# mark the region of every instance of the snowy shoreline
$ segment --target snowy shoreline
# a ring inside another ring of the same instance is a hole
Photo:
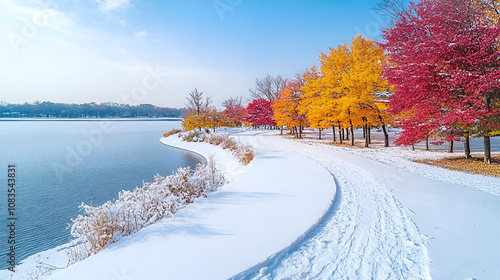
[[[234,159],[230,152],[206,143],[189,143],[181,141],[176,135],[159,140],[164,144],[198,153],[205,158],[213,154],[229,181],[221,190],[195,202],[177,213],[173,218],[164,219],[111,245],[99,253],[69,267],[53,271],[52,276],[44,275],[40,279],[121,279],[117,276],[124,275],[138,279],[163,279],[167,276],[174,279],[223,279],[231,277],[255,265],[263,262],[281,250],[287,250],[316,225],[320,222],[335,197],[335,184],[331,175],[315,163],[300,155],[291,155],[275,145],[270,145],[264,137],[244,131],[233,135],[243,142],[248,142],[256,148],[256,157],[250,165],[244,167]],[[31,256],[17,267],[17,271],[12,279],[26,279],[39,260],[49,267],[65,267],[65,256],[63,251],[58,251],[68,244]],[[10,279],[10,273],[0,270],[0,278]],[[199,269],[189,269],[194,263],[200,264]],[[310,184],[309,176],[314,176],[316,184]]]

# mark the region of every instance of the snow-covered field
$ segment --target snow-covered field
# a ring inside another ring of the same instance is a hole
[[[205,143],[184,143],[175,136],[162,139],[163,143],[195,151],[205,156],[215,154],[221,168],[231,182],[219,191],[197,201],[174,215],[121,240],[96,255],[65,269],[56,269],[50,279],[100,279],[113,280],[136,279],[422,279],[497,279],[500,274],[500,238],[500,178],[467,174],[411,162],[416,157],[440,157],[447,154],[433,152],[413,151],[403,148],[382,148],[356,149],[326,145],[320,141],[283,139],[274,131],[240,131],[228,130],[235,138],[251,144],[257,153],[254,161],[247,167],[241,166],[228,152]],[[38,262],[60,268],[65,266],[64,257],[54,249],[26,260],[12,279],[28,279],[28,272],[37,271],[32,267]],[[8,271],[0,271],[0,279],[10,279]]]

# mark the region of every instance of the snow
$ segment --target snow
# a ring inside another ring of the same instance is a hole
[[[163,143],[199,153],[206,158],[213,154],[229,183],[216,192],[189,205],[171,218],[164,219],[134,234],[123,238],[98,254],[65,269],[56,270],[50,279],[266,279],[493,279],[500,275],[500,243],[497,236],[500,231],[500,178],[468,174],[412,162],[412,158],[443,158],[447,153],[418,151],[397,147],[360,149],[326,145],[327,140],[291,140],[275,135],[280,132],[225,130],[232,136],[253,146],[256,152],[254,161],[244,168],[228,151],[205,143],[185,143],[175,136],[161,139]],[[24,261],[13,279],[24,279],[38,259],[53,266],[64,267],[64,258],[54,249]],[[7,271],[0,271],[0,279],[10,279]]]
[[[196,151],[205,156],[214,154],[224,172],[228,172],[231,182],[219,191],[210,195],[205,199],[200,199],[175,214],[173,218],[164,219],[136,233],[121,239],[97,254],[65,269],[56,271],[49,279],[121,279],[116,276],[123,274],[132,279],[223,279],[230,277],[267,259],[277,252],[285,249],[295,243],[321,220],[335,196],[335,183],[332,176],[313,161],[302,155],[288,153],[286,150],[274,145],[270,146],[266,140],[267,136],[254,136],[255,132],[243,132],[234,136],[243,142],[248,142],[254,146],[256,153],[253,162],[244,168],[231,159],[229,153],[217,147],[204,143],[185,143],[175,136],[161,140],[164,143]],[[315,183],[311,184],[312,177]]]
[[[323,223],[299,245],[285,254],[278,256],[260,274],[258,268],[239,274],[245,278],[252,275],[254,279],[289,279],[296,276],[300,278],[334,279],[432,279],[495,279],[499,275],[500,243],[497,238],[500,227],[500,197],[496,195],[500,186],[500,179],[456,172],[455,178],[447,176],[436,178],[425,177],[422,173],[428,166],[411,162],[404,157],[412,157],[413,151],[398,148],[399,162],[391,166],[383,163],[383,159],[392,156],[385,153],[387,149],[375,149],[370,158],[361,157],[368,149],[350,149],[342,147],[324,145],[312,140],[294,141],[286,140],[282,145],[288,145],[293,152],[306,154],[315,159],[327,169],[332,171],[338,182],[338,193],[341,197],[337,207],[330,211],[328,222]],[[477,191],[456,182],[469,180],[471,176],[476,178],[478,186],[492,183],[490,187]],[[376,213],[368,221],[362,218],[372,211]],[[345,230],[346,226],[354,227],[353,231]],[[434,153],[434,157],[440,157],[439,153]],[[371,196],[362,198],[367,192]],[[353,217],[358,220],[351,223]],[[392,203],[390,197],[397,201]]]

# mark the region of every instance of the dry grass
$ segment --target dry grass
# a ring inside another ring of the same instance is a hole
[[[183,131],[182,129],[173,129],[169,131],[165,133],[164,132],[164,137],[169,137],[171,135],[176,134]]]
[[[472,159],[466,160],[463,156],[457,157],[450,157],[437,160],[429,159],[420,160],[416,160],[415,162],[427,164],[437,166],[448,169],[453,170],[470,173],[487,175],[500,177],[500,154],[492,155],[492,164],[490,165],[484,163],[484,157],[478,154],[474,155]]]
[[[352,146],[351,141],[352,140],[343,140],[343,141],[342,145],[340,142],[328,142],[327,144],[334,146],[344,147],[351,148],[364,148],[364,143],[356,142],[355,141],[354,146]]]

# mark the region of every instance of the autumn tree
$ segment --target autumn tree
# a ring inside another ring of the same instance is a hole
[[[246,108],[243,104],[242,97],[237,98],[229,98],[228,100],[224,101],[222,105],[224,108],[223,112],[225,121],[227,126],[232,127],[241,126],[245,120],[247,113]]]
[[[322,95],[324,91],[324,86],[321,79],[322,79],[321,74],[316,67],[312,67],[311,69],[303,74],[303,81],[301,98],[299,104],[299,113],[305,116],[310,126],[319,130],[319,139],[321,139],[321,134],[322,130],[332,127],[333,131],[333,137],[335,142],[336,133],[335,128],[335,121],[332,117],[332,108],[328,106],[331,101],[331,97],[324,94]]]
[[[272,106],[274,110],[273,118],[277,121],[277,126],[286,126],[289,128],[294,128],[298,138],[302,138],[302,128],[307,125],[307,117],[300,111],[299,106],[301,99],[301,95],[303,94],[302,87],[304,85],[304,81],[302,75],[298,74],[293,80],[285,80],[277,99],[272,102]]]
[[[386,76],[395,87],[395,94],[390,97],[392,113],[407,115],[407,118],[399,118],[398,122],[404,130],[398,144],[411,144],[431,135],[442,137],[447,141],[458,141],[462,135],[467,140],[470,133],[484,137],[485,149],[485,162],[491,162],[490,151],[490,137],[498,134],[498,124],[495,117],[499,114],[500,84],[500,55],[497,44],[499,33],[499,24],[485,24],[486,8],[480,4],[465,0],[458,1],[450,0],[423,0],[416,4],[410,5],[410,12],[399,20],[394,27],[384,31],[386,41],[383,45],[389,52],[390,58],[386,67]],[[470,149],[466,146],[466,158]]]
[[[215,108],[211,108],[209,109],[204,111],[202,115],[204,126],[208,128],[212,128],[215,133],[216,128],[218,128],[224,125],[225,123],[225,117],[224,113],[219,111]]]
[[[255,126],[273,126],[277,124],[273,118],[273,109],[270,102],[262,98],[254,99],[247,107],[247,114],[246,121],[253,124]]]
[[[388,82],[380,76],[383,70],[382,65],[386,58],[384,51],[375,41],[359,36],[352,40],[350,47],[343,45],[330,49],[330,54],[320,53],[321,63],[319,71],[314,67],[304,75],[305,82],[302,88],[304,92],[300,106],[311,124],[319,128],[337,125],[341,144],[343,138],[342,133],[344,128],[349,128],[351,136],[351,145],[354,145],[354,128],[362,127],[365,133],[365,145],[370,144],[370,128],[374,126],[382,126],[385,136],[385,143],[388,147],[388,134],[385,126],[392,121],[386,111],[386,106],[381,93],[388,90]]]

